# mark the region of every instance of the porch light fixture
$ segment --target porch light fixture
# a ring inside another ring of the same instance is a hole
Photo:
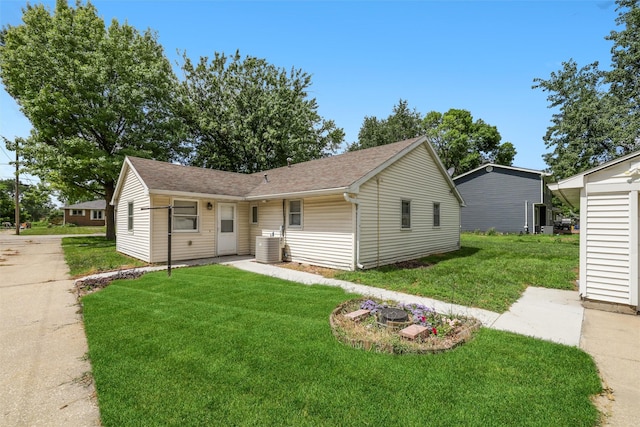
[[[207,206],[206,204],[207,210],[212,210],[213,206],[211,202],[207,202]]]

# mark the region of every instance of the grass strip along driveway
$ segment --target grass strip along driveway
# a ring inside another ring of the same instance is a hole
[[[424,296],[461,305],[481,308],[497,312],[505,312],[521,295],[528,286],[534,286],[559,289],[574,289],[579,262],[579,236],[517,235],[479,235],[467,233],[461,235],[462,248],[458,251],[424,258],[407,268],[406,263],[362,271],[336,273],[335,278],[414,295]]]
[[[176,270],[170,279],[162,272],[148,274],[134,280],[114,281],[109,287],[83,298],[84,318],[103,426],[163,425],[358,426],[371,425],[493,425],[544,426],[553,425],[594,426],[599,416],[588,396],[600,391],[600,383],[593,360],[581,350],[504,332],[482,329],[472,341],[447,353],[431,355],[394,355],[373,353],[344,346],[333,337],[328,320],[330,313],[339,303],[351,297],[338,288],[303,285],[217,265]]]
[[[64,252],[66,262],[70,270],[70,275],[74,277],[81,275],[87,275],[105,271],[116,270],[144,266],[148,265],[147,263],[119,253],[115,251],[116,242],[109,240],[102,236],[82,236],[80,237],[66,237],[62,239],[62,245]]]
[[[33,235],[51,235],[74,234],[82,235],[83,234],[104,234],[106,231],[106,227],[102,226],[84,226],[80,227],[76,226],[52,226],[42,225],[38,223],[33,223],[32,228],[22,229],[19,234],[28,236]]]

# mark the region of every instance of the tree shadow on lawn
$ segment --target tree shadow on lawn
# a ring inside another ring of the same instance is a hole
[[[474,255],[481,250],[481,248],[465,246],[458,250],[452,252],[429,255],[429,256],[413,260],[399,262],[397,263],[379,267],[374,270],[384,273],[389,272],[406,269],[410,269],[429,268],[441,262],[454,259],[469,257]]]

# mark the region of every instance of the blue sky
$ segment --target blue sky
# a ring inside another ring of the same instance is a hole
[[[615,4],[611,1],[275,1],[153,0],[106,1],[94,0],[99,13],[107,22],[114,18],[142,30],[150,28],[156,31],[168,57],[175,63],[183,49],[193,60],[219,52],[260,57],[279,67],[302,69],[313,76],[310,95],[317,99],[320,114],[345,129],[347,143],[355,141],[365,116],[387,117],[401,98],[423,115],[432,110],[444,112],[451,108],[468,109],[474,117],[497,127],[504,141],[511,141],[518,151],[513,166],[535,169],[546,168],[541,156],[547,151],[542,140],[552,116],[544,92],[531,89],[534,77],[549,78],[551,72],[559,70],[562,62],[573,58],[580,66],[599,60],[602,68],[609,67],[611,43],[603,38],[615,27]],[[0,135],[10,138],[28,136],[31,126],[2,87],[0,91]],[[1,0],[0,5],[0,25],[19,25],[25,1]],[[13,168],[7,163],[15,157],[1,143],[0,148],[0,178],[12,178]],[[32,3],[43,3],[53,8],[55,0]]]

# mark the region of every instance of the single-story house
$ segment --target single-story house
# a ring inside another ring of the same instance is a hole
[[[158,263],[167,262],[168,209],[161,208],[172,206],[172,260],[185,260],[235,254],[242,255],[256,254],[257,241],[269,236],[279,239],[281,255],[285,260],[347,270],[372,267],[460,249],[460,210],[463,200],[432,147],[424,136],[386,145],[295,164],[254,174],[242,174],[180,165],[127,156],[123,164],[112,201],[116,211],[117,250],[147,262]]]
[[[94,200],[65,206],[63,207],[64,213],[63,224],[74,224],[80,226],[105,226],[105,218],[106,200]]]
[[[580,249],[579,294],[588,302],[607,303],[594,305],[610,305],[602,308],[622,308],[626,311],[637,312],[640,289],[640,250],[640,201],[638,196],[640,189],[640,151],[613,160],[599,166],[549,185],[554,194],[571,207],[580,209]]]
[[[453,178],[455,184],[465,201],[465,206],[462,210],[462,216],[461,227],[462,231],[485,231],[492,229],[504,233],[543,233],[553,233],[552,200],[551,193],[547,187],[545,180],[547,174],[542,171],[489,163]]]

